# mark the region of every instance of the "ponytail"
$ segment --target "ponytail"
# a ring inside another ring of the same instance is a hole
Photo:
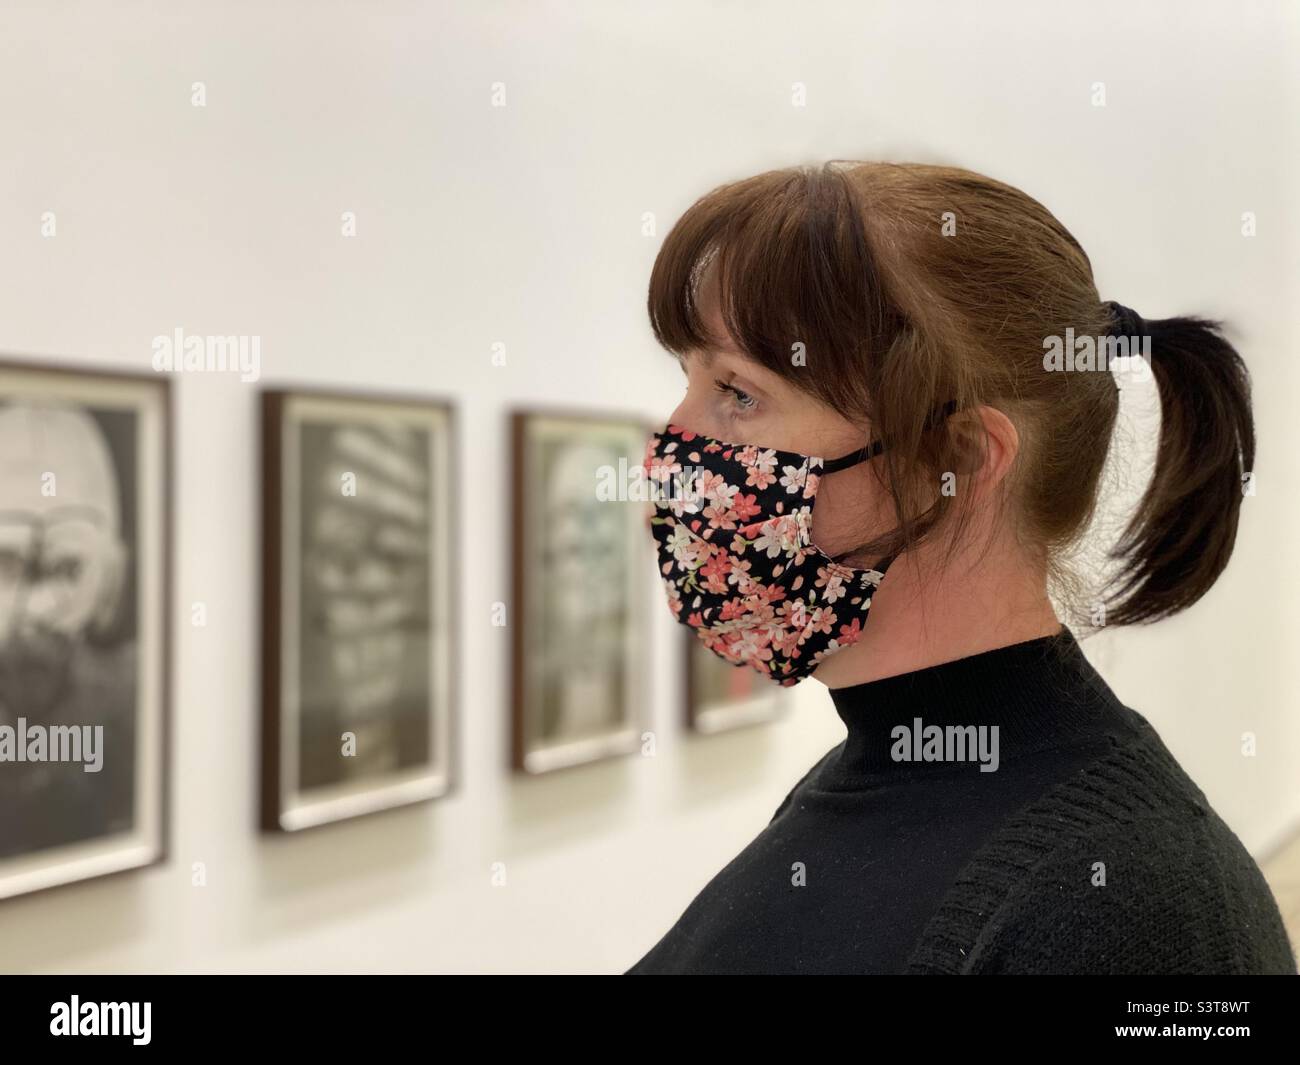
[[[1243,475],[1254,471],[1255,439],[1248,370],[1236,350],[1224,339],[1220,322],[1197,317],[1178,317],[1144,322],[1150,338],[1151,365],[1161,402],[1161,428],[1153,478],[1110,557],[1123,560],[1106,605],[1107,625],[1150,623],[1190,607],[1208,591],[1227,564],[1233,550],[1244,489]]]

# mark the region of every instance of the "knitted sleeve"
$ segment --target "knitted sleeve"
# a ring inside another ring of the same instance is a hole
[[[971,860],[931,920],[908,966],[912,973],[1173,974],[1295,974],[1296,962],[1275,902],[1254,861],[1152,733],[1122,745],[1018,814]]]

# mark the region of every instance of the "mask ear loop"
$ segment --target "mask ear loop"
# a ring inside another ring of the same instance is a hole
[[[876,457],[887,449],[884,440],[876,440],[858,450],[837,458],[823,461],[822,473],[835,473]],[[924,429],[929,430],[934,428],[957,410],[956,400],[951,400],[930,414]]]
[[[883,452],[886,446],[884,440],[877,440],[858,450],[838,458],[824,461],[822,467],[822,474],[837,472],[861,463],[877,456]]]
[[[821,474],[838,472],[874,458],[884,452],[887,446],[882,438],[872,442],[860,449],[835,459],[823,461]],[[953,414],[958,408],[956,400],[950,400],[932,413],[927,419],[925,427],[927,431],[936,427]],[[871,568],[883,574],[902,552],[898,552],[883,559]],[[834,562],[842,564],[842,560],[853,552],[849,551],[831,557]]]

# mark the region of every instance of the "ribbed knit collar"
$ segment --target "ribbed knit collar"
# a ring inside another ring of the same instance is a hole
[[[836,709],[849,731],[838,767],[845,772],[874,776],[907,771],[913,764],[896,760],[891,753],[898,742],[893,730],[903,724],[915,733],[918,718],[922,729],[931,726],[997,726],[1000,760],[1066,744],[1098,729],[1110,710],[1121,704],[1089,663],[1070,628],[1064,626],[1057,634],[1017,643],[899,675],[829,690]]]

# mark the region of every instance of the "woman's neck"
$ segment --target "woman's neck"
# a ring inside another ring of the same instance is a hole
[[[811,676],[834,689],[909,672],[1058,632],[1063,628],[1046,593],[1045,569],[1029,564],[1022,553],[1003,540],[990,546],[986,552],[969,551],[957,555],[945,571],[935,574],[934,562],[939,545],[926,544],[899,557],[889,568],[880,587],[876,591],[858,642],[826,658]]]

